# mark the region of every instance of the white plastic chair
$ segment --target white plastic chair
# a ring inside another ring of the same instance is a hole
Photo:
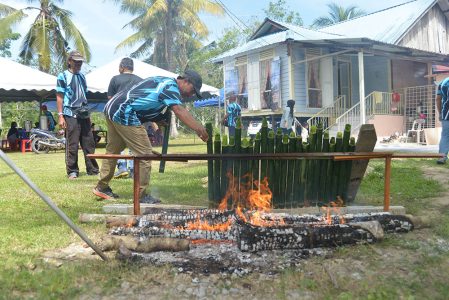
[[[416,143],[420,144],[420,137],[422,132],[423,134],[424,130],[421,126],[425,123],[425,119],[417,119],[413,121],[412,127],[409,131],[408,129],[407,134],[406,141],[407,143],[410,136],[410,133],[412,133],[412,136],[410,137],[413,137],[413,133],[417,134],[416,135]]]

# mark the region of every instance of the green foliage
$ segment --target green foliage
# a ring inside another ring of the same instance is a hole
[[[11,122],[17,122],[19,128],[24,127],[25,121],[30,120],[34,126],[34,122],[39,122],[39,103],[36,101],[32,102],[24,102],[4,103],[0,103],[1,110],[2,124],[2,135],[6,136],[8,130],[9,130]]]
[[[303,21],[299,13],[291,10],[287,4],[285,0],[279,0],[275,1],[270,1],[268,5],[268,9],[263,9],[267,17],[276,21],[280,21],[296,25],[301,26],[303,25]]]
[[[320,17],[314,20],[311,26],[313,28],[319,28],[327,26],[334,24],[354,18],[364,15],[365,11],[361,10],[356,6],[351,6],[345,7],[341,6],[336,3],[327,3],[329,15]]]
[[[89,46],[81,33],[71,19],[72,15],[71,12],[56,5],[56,1],[62,3],[64,0],[37,0],[32,2],[38,2],[39,6],[29,6],[17,12],[25,16],[25,11],[32,10],[30,11],[38,10],[39,13],[31,25],[30,28],[23,38],[20,49],[19,56],[23,63],[27,65],[37,65],[41,71],[55,73],[55,68],[57,69],[66,62],[68,49],[76,49],[82,53],[88,62],[91,57]],[[17,20],[20,21],[22,17]]]

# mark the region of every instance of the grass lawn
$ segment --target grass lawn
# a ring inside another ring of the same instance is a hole
[[[389,236],[381,243],[367,246],[343,247],[336,250],[332,258],[312,258],[305,261],[303,267],[286,271],[269,280],[260,278],[255,274],[242,278],[229,278],[216,284],[225,289],[252,287],[248,294],[256,298],[292,298],[291,291],[301,291],[300,295],[310,295],[314,298],[329,298],[350,299],[354,298],[383,299],[407,298],[440,299],[449,299],[449,250],[440,245],[449,245],[449,205],[445,211],[432,206],[432,197],[437,197],[446,191],[446,186],[423,176],[421,169],[435,167],[433,161],[415,160],[394,161],[392,168],[392,205],[404,205],[409,212],[418,215],[428,214],[426,208],[432,207],[433,227],[402,235]],[[27,298],[50,299],[109,296],[113,298],[124,289],[131,289],[135,298],[146,290],[152,289],[168,299],[177,298],[178,294],[173,288],[182,282],[191,283],[192,278],[175,274],[169,267],[130,265],[114,261],[107,263],[96,261],[68,262],[57,268],[43,262],[40,258],[43,251],[67,246],[81,240],[57,216],[4,162],[0,161],[0,287],[0,299],[20,299]],[[98,179],[94,176],[86,176],[81,154],[81,176],[72,182],[66,178],[63,151],[42,155],[15,153],[7,153],[14,163],[76,223],[80,213],[100,213],[105,202],[97,201],[91,191]],[[201,178],[208,176],[206,162],[167,163],[164,175],[158,173],[158,162],[154,162],[151,183],[152,193],[167,203],[198,205],[207,205],[207,189],[202,186]],[[383,163],[371,162],[372,172],[365,178],[357,199],[358,203],[381,205],[383,197]],[[169,153],[206,153],[206,145],[197,140],[176,140],[170,142]],[[111,188],[123,198],[116,203],[132,202],[132,181],[128,179],[112,181]],[[94,240],[106,232],[104,225],[80,224],[84,231]],[[335,288],[323,271],[323,265],[333,265],[340,284]],[[366,268],[360,281],[348,278],[361,263]],[[449,168],[437,167],[449,174]],[[105,149],[97,149],[100,154]]]

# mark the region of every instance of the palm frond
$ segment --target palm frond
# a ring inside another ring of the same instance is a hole
[[[11,27],[18,23],[26,17],[27,15],[20,10],[16,10],[2,18],[0,20],[0,41],[4,39],[4,38],[8,38],[11,32]]]
[[[140,42],[145,41],[146,38],[148,38],[142,31],[138,31],[140,32],[137,32],[128,37],[117,45],[116,47],[116,51],[120,50],[121,49],[129,47],[130,48]]]

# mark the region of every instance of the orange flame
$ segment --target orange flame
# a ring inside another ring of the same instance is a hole
[[[322,208],[325,212],[324,220],[326,224],[331,225],[332,223],[332,216],[331,212],[334,212],[339,218],[339,223],[341,224],[345,224],[345,222],[346,222],[344,218],[341,214],[340,208],[343,207],[344,203],[343,199],[339,196],[338,195],[336,201],[333,201],[329,202],[329,206],[323,206]]]

